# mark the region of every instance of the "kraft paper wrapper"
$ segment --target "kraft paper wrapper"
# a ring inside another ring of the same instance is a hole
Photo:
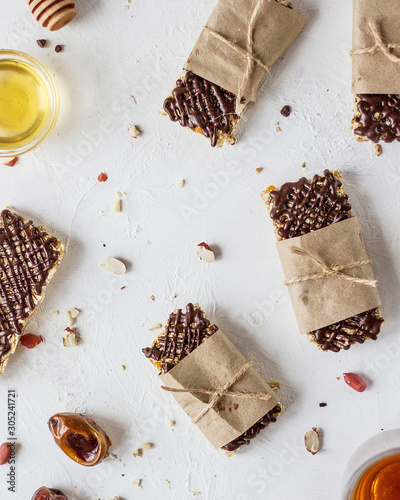
[[[237,95],[246,73],[247,58],[237,52],[227,44],[216,38],[207,31],[203,30],[184,68]],[[268,68],[281,56],[297,37],[306,23],[306,19],[298,12],[272,0],[265,0],[259,11],[254,30],[254,37],[253,54],[263,62]],[[257,2],[256,0],[220,0],[208,21],[207,26],[232,42],[236,42],[238,46],[247,51],[247,39],[250,20]],[[246,100],[257,101],[258,97],[258,90],[265,71],[254,62],[252,72],[243,93]]]
[[[289,285],[289,292],[299,328],[301,333],[307,333],[333,324],[381,305],[379,294],[376,286],[354,283],[339,277],[331,276]],[[306,256],[299,255],[292,253],[291,248],[296,246],[306,249],[313,255],[320,257],[329,266],[349,264],[368,259],[369,257],[364,245],[357,216],[302,236],[278,242],[277,247],[282,264],[286,280],[311,275],[321,272],[321,267]],[[375,280],[371,264],[357,268],[342,271],[346,274],[364,279]]]
[[[215,448],[220,448],[241,435],[279,403],[279,399],[272,388],[261,377],[255,369],[251,368],[242,378],[231,386],[230,391],[268,394],[272,397],[266,401],[225,396],[196,423],[199,428]],[[214,334],[168,372],[160,376],[164,386],[175,388],[189,388],[211,390],[220,388],[233,377],[248,360],[237,349],[222,332],[219,330]],[[210,395],[170,392],[192,420],[197,417],[213,396]]]
[[[400,2],[396,0],[353,0],[353,49],[363,49],[377,45],[368,25],[370,21],[375,23],[380,34],[387,43],[400,43]],[[376,94],[400,94],[400,63],[393,62],[380,50],[373,54],[357,55],[352,56],[353,67],[352,84],[352,92],[361,94],[365,93]],[[400,49],[394,49],[393,53],[400,56]]]

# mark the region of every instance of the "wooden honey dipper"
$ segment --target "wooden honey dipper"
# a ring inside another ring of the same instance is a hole
[[[31,11],[35,18],[43,27],[47,28],[51,31],[56,31],[62,28],[72,21],[76,15],[75,4],[73,0],[27,0]]]

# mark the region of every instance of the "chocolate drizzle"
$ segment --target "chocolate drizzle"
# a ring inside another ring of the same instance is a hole
[[[230,452],[237,450],[241,446],[250,444],[250,440],[257,436],[261,431],[271,423],[276,422],[277,417],[282,410],[278,404],[248,430],[240,436],[231,442],[224,446],[222,448]]]
[[[359,125],[354,130],[354,134],[364,137],[376,143],[381,140],[389,144],[395,140],[400,141],[400,99],[398,95],[391,94],[387,95],[383,94],[356,94],[360,100],[357,104],[357,108],[360,115],[353,120]]]
[[[323,176],[315,175],[311,183],[304,177],[298,181],[284,184],[279,190],[273,191],[269,194],[271,201],[270,216],[278,227],[277,233],[282,239],[287,239],[302,235],[351,217],[351,206],[348,202],[348,195],[339,195],[338,190],[342,185],[329,170],[325,170]]]
[[[218,131],[228,135],[232,130],[232,119],[239,119],[235,113],[236,99],[235,95],[208,81],[198,76],[191,72],[187,72],[185,76],[184,81],[180,79],[176,81],[176,86],[172,92],[172,97],[168,97],[164,102],[163,108],[173,122],[179,122],[181,126],[193,129],[199,128],[205,137],[210,138],[212,147],[216,146],[218,139]]]
[[[14,335],[21,335],[23,323],[34,309],[38,298],[41,295],[50,272],[59,258],[59,252],[55,250],[56,238],[50,237],[38,227],[33,226],[32,221],[24,222],[23,218],[7,210],[3,210],[1,214],[0,237],[0,357],[8,352],[10,348],[9,339]]]
[[[186,313],[182,313],[181,309],[170,315],[164,334],[157,338],[156,342],[152,346],[142,350],[146,357],[161,363],[163,373],[168,372],[174,365],[185,357],[202,343],[203,340],[209,337],[219,329],[216,325],[210,326],[210,321],[204,317],[203,311],[199,308],[195,308],[190,302],[186,307]]]
[[[297,237],[341,221],[351,217],[351,206],[348,202],[348,196],[339,192],[342,184],[329,170],[325,170],[323,176],[315,175],[311,182],[304,177],[298,181],[284,184],[280,189],[269,193],[270,215],[277,228],[277,234],[283,239]],[[367,337],[375,341],[380,330],[383,320],[374,309],[354,316],[345,320],[309,333],[314,342],[320,346],[322,350],[338,352],[342,349],[348,350],[353,343],[363,343]]]
[[[142,349],[145,356],[157,362],[161,367],[161,372],[166,373],[175,365],[201,344],[205,340],[214,334],[219,328],[215,325],[210,325],[210,321],[204,317],[203,311],[189,303],[186,307],[186,314],[180,309],[170,315],[164,334],[159,336],[152,346]],[[251,439],[258,435],[260,431],[272,422],[275,422],[277,416],[281,411],[281,407],[277,405],[243,434],[223,447],[226,451],[234,451],[244,444],[249,444]]]

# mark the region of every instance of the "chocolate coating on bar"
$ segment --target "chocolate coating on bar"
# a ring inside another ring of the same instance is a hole
[[[357,104],[357,108],[360,116],[353,118],[358,125],[354,130],[354,134],[367,138],[377,144],[381,140],[389,144],[395,140],[400,141],[400,100],[398,95],[392,94],[387,95],[383,94],[356,94],[360,100]]]
[[[284,184],[280,190],[272,191],[269,195],[271,203],[270,216],[279,227],[277,233],[283,240],[299,236],[347,219],[351,217],[351,206],[348,202],[348,196],[338,191],[342,184],[329,170],[325,170],[323,176],[315,175],[311,182],[304,177],[298,181]],[[345,320],[309,333],[313,341],[320,346],[322,350],[338,352],[342,349],[348,350],[353,343],[363,343],[367,337],[375,341],[380,330],[383,320],[374,309],[354,316]]]
[[[203,311],[199,308],[195,308],[190,302],[186,307],[185,313],[180,309],[170,315],[167,326],[163,335],[159,337],[152,347],[144,348],[142,351],[146,357],[161,362],[163,374],[168,372],[174,365],[185,357],[202,343],[204,339],[209,337],[219,329],[216,325],[210,326],[210,321],[204,317]],[[173,363],[163,361],[164,359],[173,360]]]
[[[343,185],[329,170],[325,170],[323,176],[315,175],[311,182],[304,177],[298,181],[286,183],[279,190],[273,191],[269,194],[271,202],[270,215],[273,221],[279,226],[277,233],[282,239],[287,239],[302,235],[351,217],[351,206],[348,202],[348,196],[339,194],[338,189]]]
[[[35,298],[41,295],[50,272],[57,262],[60,254],[55,248],[56,238],[50,237],[39,228],[34,226],[32,221],[24,222],[23,218],[4,209],[1,213],[0,232],[0,356],[6,354],[10,348],[9,340],[11,336],[22,334],[22,322],[27,319],[35,307]]]
[[[215,325],[211,325],[210,321],[204,317],[203,311],[189,303],[186,307],[186,314],[180,309],[170,315],[164,335],[158,337],[152,347],[144,348],[142,351],[146,357],[158,362],[161,360],[170,359],[174,362],[161,361],[161,368],[162,373],[166,373],[177,363],[195,349],[205,340],[214,334],[219,328]],[[242,444],[247,444],[264,428],[272,422],[276,422],[276,415],[281,412],[281,406],[276,406],[268,413],[241,436],[222,448],[228,451],[234,451],[239,448]]]
[[[222,448],[230,452],[237,450],[241,446],[250,444],[250,440],[257,436],[260,432],[260,431],[266,427],[271,423],[276,422],[278,416],[282,409],[278,404],[248,430],[240,436],[231,442],[224,446]]]
[[[183,82],[180,78],[176,83],[176,86],[172,92],[172,96],[167,98],[164,102],[163,108],[173,122],[179,122],[181,126],[193,129],[199,128],[202,132],[204,136],[210,139],[212,147],[216,146],[218,138],[218,131],[228,135],[232,130],[231,118],[236,119],[239,117],[235,114],[236,98],[234,94],[229,92],[205,79],[198,76],[191,72],[187,72]]]

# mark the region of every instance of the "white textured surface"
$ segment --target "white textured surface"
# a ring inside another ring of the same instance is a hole
[[[34,490],[43,484],[63,489],[73,499],[186,499],[224,499],[337,500],[343,470],[352,450],[372,435],[399,425],[400,382],[398,320],[398,285],[400,241],[398,172],[399,144],[384,145],[382,157],[375,158],[371,144],[356,144],[348,129],[351,117],[350,73],[351,3],[347,0],[299,0],[295,4],[310,20],[297,42],[274,68],[257,103],[246,112],[247,127],[238,145],[221,150],[211,150],[207,141],[157,114],[216,1],[161,0],[149,3],[137,0],[77,0],[78,17],[70,26],[53,35],[35,24],[24,0],[0,0],[0,47],[23,50],[45,62],[54,74],[61,93],[62,116],[53,134],[41,148],[23,157],[15,168],[1,167],[0,205],[9,204],[26,216],[43,223],[68,243],[65,259],[27,331],[43,335],[46,342],[30,352],[21,346],[0,380],[0,442],[6,437],[6,389],[18,389],[18,494],[6,494],[4,468],[0,470],[0,499],[29,500]],[[326,168],[342,168],[349,197],[362,225],[367,246],[374,259],[386,321],[380,339],[339,354],[323,353],[299,335],[283,281],[272,228],[259,194],[265,187],[319,172]],[[140,352],[157,334],[148,328],[165,321],[171,310],[197,300],[227,335],[250,357],[257,361],[265,378],[282,380],[282,399],[287,408],[282,418],[231,459],[213,449],[159,385],[155,370]],[[76,411],[93,415],[112,437],[116,459],[110,458],[92,470],[71,462],[55,445],[45,423],[53,412]],[[82,311],[76,322],[84,342],[77,348],[63,349],[61,337],[67,323],[63,313],[53,317],[52,310],[65,311],[73,306]],[[335,378],[347,371],[360,372],[371,382],[368,391],[360,395]],[[322,429],[323,449],[313,457],[304,450],[303,435],[314,425]],[[103,271],[99,264],[109,255],[129,262],[129,272],[119,279]],[[195,247],[202,240],[220,249],[220,257],[210,266],[198,260]],[[116,191],[126,191],[121,215],[112,211]],[[131,454],[147,440],[155,444],[141,459]],[[126,130],[133,123],[141,127],[142,135],[134,141]],[[285,103],[293,107],[293,115],[285,120],[278,112]],[[37,38],[48,38],[52,44],[42,50],[36,45]],[[104,170],[110,178],[100,185],[96,176]],[[131,482],[142,477],[144,489],[136,489]],[[53,52],[57,42],[66,46],[61,54]],[[175,186],[179,179],[187,179],[183,190]],[[275,123],[279,122],[283,132],[275,133]],[[167,425],[169,420],[177,420],[173,430]],[[264,167],[259,176],[254,173],[256,167]]]

